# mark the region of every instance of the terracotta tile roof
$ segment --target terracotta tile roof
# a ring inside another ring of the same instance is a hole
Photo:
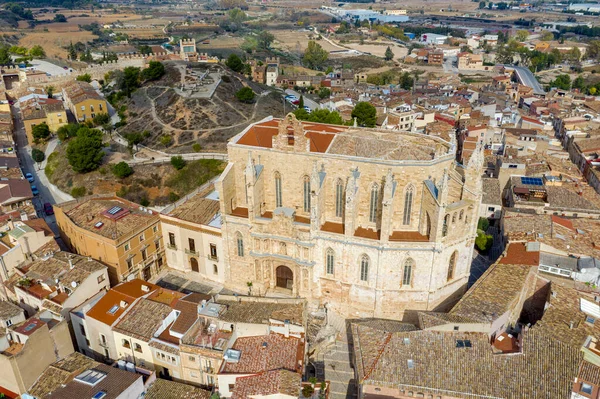
[[[87,230],[93,234],[97,234],[110,239],[117,240],[122,237],[142,230],[158,220],[159,216],[158,212],[149,213],[141,210],[139,205],[117,197],[105,196],[103,197],[88,197],[55,205],[55,207],[62,209],[66,217],[76,225]],[[124,210],[122,216],[113,218],[109,217],[107,211],[113,207],[118,207]],[[101,221],[102,225],[98,225]]]
[[[66,357],[48,366],[35,383],[28,391],[29,394],[37,398],[43,398],[60,387],[85,370],[99,365],[99,363],[88,357],[78,352],[74,352]]]
[[[250,376],[237,378],[234,387],[231,398],[234,399],[250,399],[259,396],[274,395],[281,394],[296,397],[300,395],[301,381],[301,374],[286,370],[274,370]]]
[[[33,198],[30,185],[28,181],[23,179],[11,179],[7,180],[0,181],[0,204],[9,204],[16,201],[24,199],[29,199]]]
[[[206,225],[211,222],[220,209],[219,201],[211,199],[205,198],[215,187],[211,185],[210,189],[205,192],[194,195],[186,199],[185,202],[180,203],[173,209],[165,214],[175,218],[194,223]],[[168,220],[164,222],[168,223]]]
[[[577,375],[578,379],[582,380],[589,383],[596,385],[600,385],[600,367],[594,364],[590,363],[586,361],[582,361],[581,364],[578,376]]]
[[[89,83],[85,82],[77,81],[73,81],[64,87],[64,93],[69,100],[75,105],[79,103],[88,99],[104,100]]]
[[[161,379],[157,379],[148,389],[145,396],[145,399],[209,399],[211,396],[211,391],[206,390],[193,386],[177,382]]]
[[[44,218],[38,218],[34,219],[31,219],[22,221],[22,222],[36,231],[43,231],[45,236],[53,237],[54,233],[51,229],[46,222]]]
[[[485,323],[489,323],[501,316],[512,308],[518,300],[521,293],[524,288],[525,282],[532,268],[526,265],[517,265],[496,263],[490,267],[459,301],[450,312],[450,314]]]
[[[289,320],[292,324],[300,325],[304,324],[304,304],[292,304],[269,302],[241,302],[218,299],[216,302],[227,306],[227,310],[220,316],[221,320],[229,322],[238,322],[256,324],[268,324],[270,319],[282,321]]]
[[[516,355],[496,355],[491,351],[488,333],[422,331],[398,333],[389,333],[359,325],[352,326],[358,382],[363,384],[387,387],[408,391],[464,398],[491,397],[511,399],[564,398],[570,397],[573,379],[577,371],[582,356],[579,348],[566,345],[534,330],[525,333],[523,339],[523,353]],[[469,340],[472,347],[457,347],[457,340]]]
[[[174,309],[180,311],[180,313],[176,320],[171,327],[172,332],[173,331],[181,334],[185,334],[192,326],[198,318],[198,304],[193,303],[180,300],[175,304]]]
[[[482,178],[482,188],[483,192],[482,203],[487,204],[502,205],[501,191],[500,186],[499,180],[494,178]]]
[[[171,307],[163,303],[158,302],[142,298],[133,306],[113,328],[112,330],[147,342],[151,340],[153,336],[159,328],[164,320],[172,311]]]
[[[424,330],[438,326],[455,323],[468,323],[473,322],[473,319],[456,314],[449,313],[433,312],[418,312],[419,323],[419,327]]]
[[[283,369],[300,372],[303,368],[304,347],[303,340],[291,336],[287,338],[280,334],[272,333],[264,336],[254,336],[238,338],[233,345],[232,349],[240,351],[240,358],[238,362],[232,362],[224,361],[219,374],[251,374],[274,370]]]
[[[6,320],[17,316],[23,313],[25,311],[18,306],[10,302],[4,300],[0,300],[0,319],[2,320]]]
[[[142,380],[142,375],[135,373],[123,370],[103,364],[99,364],[91,369],[106,374],[106,376],[93,386],[89,384],[80,382],[75,379],[56,389],[48,395],[48,398],[57,399],[91,398],[99,392],[102,391],[107,394],[102,399],[117,399],[138,380]]]
[[[92,318],[110,326],[124,313],[126,309],[133,304],[135,300],[159,288],[159,287],[139,279],[136,279],[129,282],[125,282],[112,288],[86,313],[86,316]],[[148,287],[149,291],[145,291],[140,288],[144,285]],[[116,306],[116,310],[112,313],[108,312]]]
[[[508,265],[513,264],[533,266],[539,266],[539,251],[528,251],[525,243],[519,242],[513,242],[508,245],[506,250],[506,254],[498,260],[498,263]]]

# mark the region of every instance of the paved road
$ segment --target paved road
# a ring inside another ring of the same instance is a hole
[[[510,68],[514,68],[518,78],[522,84],[527,86],[533,89],[535,94],[545,94],[545,91],[541,85],[537,80],[531,71],[527,68],[519,66],[509,66]]]
[[[36,209],[38,217],[43,217],[56,234],[59,234],[54,215],[46,216],[43,211],[43,204],[47,202],[52,204],[63,202],[74,198],[69,195],[62,192],[50,183],[44,173],[42,167],[45,166],[45,162],[38,164],[31,159],[31,148],[28,142],[18,107],[13,105],[11,110],[15,120],[14,135],[20,161],[23,173],[32,173],[35,179],[34,184],[38,189],[40,194],[33,199],[33,203]],[[55,140],[49,142],[46,153],[46,157],[53,151],[57,143]]]
[[[43,60],[33,59],[30,63],[32,67],[36,69],[50,74],[51,75],[61,75],[70,74],[72,69],[66,70],[62,67],[47,61]]]
[[[303,96],[304,104],[304,105],[308,107],[312,110],[319,109],[319,104],[318,104],[314,101],[310,99],[305,96]],[[299,98],[303,95],[303,94],[290,89],[286,89],[285,92],[286,95],[293,95]]]

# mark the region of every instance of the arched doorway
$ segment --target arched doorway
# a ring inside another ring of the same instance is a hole
[[[276,268],[276,283],[277,287],[288,289],[293,289],[293,273],[291,269],[282,265]]]
[[[198,262],[196,258],[190,258],[190,262],[191,270],[199,273],[199,267]]]

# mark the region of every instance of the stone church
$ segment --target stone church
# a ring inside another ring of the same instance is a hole
[[[220,197],[227,286],[244,292],[251,289],[253,295],[305,297],[313,307],[323,306],[347,317],[408,318],[411,310],[431,310],[443,308],[465,290],[469,275],[477,224],[477,213],[481,196],[482,152],[478,148],[465,166],[455,163],[456,144],[423,134],[300,122],[290,113],[283,119],[268,118],[249,127],[231,139],[228,145],[229,163],[216,184]]]

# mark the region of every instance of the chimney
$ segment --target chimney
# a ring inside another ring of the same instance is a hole
[[[72,270],[74,267],[73,260],[72,262],[72,258],[70,255],[68,258],[69,265],[69,269]]]
[[[120,302],[120,307],[123,308],[127,307],[128,305],[128,303],[126,301],[122,300]]]
[[[9,229],[12,230],[13,230],[15,226],[14,227],[14,222],[13,222],[12,218],[13,217],[9,218],[8,223]]]
[[[144,284],[144,285],[141,286],[141,290],[144,292],[149,292],[150,290],[149,286],[148,286]]]
[[[570,327],[568,328],[573,329],[574,322],[572,320],[570,323]]]

